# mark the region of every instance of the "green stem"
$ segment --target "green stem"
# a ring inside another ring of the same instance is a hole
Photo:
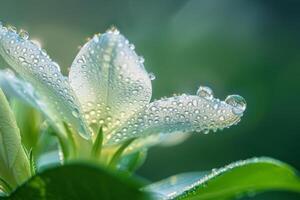
[[[4,189],[3,193],[4,191],[7,195],[8,194],[13,190],[11,186],[10,186],[8,182],[7,182],[3,179],[0,177],[0,186],[1,184],[3,191]]]
[[[136,138],[131,138],[133,139],[130,139],[124,142],[119,148],[113,156],[110,161],[109,166],[109,167],[114,168],[116,168],[117,165],[119,160],[120,160],[121,156],[124,151],[135,139]]]
[[[29,159],[31,172],[32,176],[35,175],[36,171],[36,167],[34,158],[33,151],[34,150],[30,149],[29,154]]]
[[[76,156],[76,145],[73,135],[73,133],[70,129],[68,125],[64,122],[63,123],[67,136],[67,138],[62,138],[62,148],[64,152],[65,150],[66,156],[65,158],[68,158],[66,159]]]
[[[140,167],[144,162],[146,158],[147,154],[147,150],[143,149],[145,150],[141,150],[133,154],[132,157],[128,163],[127,167],[127,171],[132,174],[132,173]]]
[[[100,157],[102,148],[103,138],[103,130],[101,126],[98,132],[97,136],[92,148],[91,152],[91,156],[94,158],[98,159]]]

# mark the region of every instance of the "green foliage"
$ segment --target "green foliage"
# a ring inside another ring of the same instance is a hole
[[[212,172],[203,173],[199,172],[182,174],[174,176],[154,184],[148,186],[143,190],[154,192],[163,199],[195,199],[199,200],[232,199],[246,195],[254,195],[260,192],[274,190],[282,190],[300,192],[300,178],[294,169],[288,165],[276,160],[268,158],[255,158],[233,163],[223,168],[212,170]]]
[[[97,136],[92,148],[92,152],[91,153],[93,157],[98,158],[99,158],[101,153],[103,140],[103,130],[101,126],[98,132]]]
[[[21,134],[22,140],[22,144],[26,147],[27,151],[30,151],[31,149],[36,147],[37,142],[40,131],[40,125],[42,121],[42,118],[40,113],[35,109],[29,105],[15,99],[11,101],[11,107],[16,119],[17,124]]]
[[[109,171],[98,166],[93,165],[81,162],[82,163],[74,163],[48,169],[32,178],[26,183],[20,187],[8,198],[4,198],[2,199],[19,200],[36,200],[45,199],[50,200],[54,199],[65,200],[78,200],[82,199],[95,200],[102,199],[100,200],[129,199],[147,199],[147,194],[140,191],[139,188],[142,187],[142,183],[136,179],[130,178],[123,174]]]
[[[1,182],[5,182],[5,184],[13,188],[22,183],[31,176],[31,172],[30,163],[27,155],[22,145],[21,141],[20,132],[17,126],[15,118],[3,93],[0,88],[0,174]],[[9,190],[5,192],[10,192]]]

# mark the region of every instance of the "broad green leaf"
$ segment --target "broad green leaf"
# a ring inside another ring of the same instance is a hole
[[[112,172],[95,165],[91,165],[87,163],[70,163],[65,165],[48,169],[38,175],[35,176],[15,191],[9,198],[11,200],[38,200],[42,199],[47,200],[79,200],[83,199],[94,200],[102,200],[127,199],[134,200],[145,199],[147,198],[147,194],[140,191],[139,189],[142,185],[138,180],[128,177],[123,174]]]
[[[1,89],[0,90],[0,178],[6,182],[11,188],[13,188],[22,183],[31,176],[30,163],[21,142],[20,132],[17,126],[16,121],[7,101]]]
[[[59,142],[58,137],[57,138],[54,132],[53,134],[53,128],[46,123],[44,123],[41,129],[40,136],[37,143],[36,147],[34,150],[35,160],[37,168],[37,170],[39,170],[50,165],[58,164],[62,162],[62,156],[60,152],[59,146]]]
[[[30,106],[24,103],[17,100],[15,100],[11,102],[11,106],[13,111],[16,118],[17,124],[20,130],[23,145],[26,147],[27,151],[30,151],[31,149],[35,149],[40,132],[40,126],[42,122],[42,119],[40,114],[37,110]],[[27,122],[30,117],[30,123]]]
[[[252,195],[263,191],[280,190],[300,192],[300,178],[295,170],[288,165],[279,161],[269,158],[254,158],[236,162],[219,169],[215,169],[210,172],[203,173],[199,172],[192,173],[180,174],[150,185],[143,189],[146,191],[155,193],[159,199],[197,199],[201,200],[232,199],[250,194]]]

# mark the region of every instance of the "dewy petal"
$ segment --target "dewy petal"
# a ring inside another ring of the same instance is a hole
[[[215,98],[209,99],[200,96],[190,95],[183,95],[164,99],[153,102],[146,107],[147,108],[124,123],[122,127],[113,131],[113,133],[106,138],[106,143],[109,144],[119,143],[130,138],[139,137],[155,134],[164,134],[178,132],[190,132],[194,131],[207,133],[210,129],[214,131],[228,127],[238,122],[239,122],[244,110],[237,110],[238,108],[230,104],[228,104]]]
[[[51,112],[51,120],[56,127],[62,127],[59,122],[64,121],[70,124],[84,137],[89,137],[89,132],[86,127],[81,118],[79,104],[66,78],[60,73],[60,69],[57,63],[53,62],[46,53],[46,52],[31,41],[27,39],[29,37],[22,33],[22,37],[16,33],[14,29],[4,27],[0,25],[0,53],[10,66],[25,80],[32,84]]]
[[[143,59],[136,54],[133,45],[129,44],[128,40],[116,30],[111,30],[101,35],[96,35],[87,43],[83,46],[73,62],[70,72],[69,77],[71,85],[79,99],[85,113],[86,118],[92,127],[96,130],[102,125],[104,132],[108,132],[112,127],[116,127],[142,108],[150,102],[152,90],[150,78],[143,65]]]
[[[25,102],[35,108],[41,111],[45,114],[47,113],[47,107],[41,100],[38,96],[31,84],[17,77],[16,76],[12,70],[8,69],[3,69],[5,70],[0,70],[0,86],[4,93],[9,97],[15,98]]]
[[[181,132],[174,132],[171,134],[162,134],[164,133],[157,134],[153,134],[143,137],[135,139],[126,149],[125,152],[125,154],[129,154],[146,148],[147,149],[151,147],[152,146],[158,145],[165,146],[171,146],[176,145],[184,141],[190,136],[189,134],[185,134]]]

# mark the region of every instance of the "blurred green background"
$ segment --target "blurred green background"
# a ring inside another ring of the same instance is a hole
[[[0,21],[28,30],[32,38],[40,41],[51,57],[59,63],[66,72],[78,50],[78,46],[84,44],[86,38],[98,32],[103,32],[112,25],[117,26],[120,30],[136,47],[137,53],[144,56],[147,70],[156,74],[156,79],[153,83],[153,99],[184,92],[195,93],[199,85],[206,85],[212,88],[216,96],[223,99],[229,94],[238,93],[247,100],[248,107],[244,117],[238,125],[215,134],[194,134],[182,144],[170,147],[155,147],[150,150],[147,161],[138,173],[150,180],[156,181],[173,174],[189,171],[206,170],[224,165],[234,161],[255,156],[270,156],[285,161],[300,170],[300,38],[300,1],[258,0],[199,0],[129,1],[71,0],[67,1],[59,0],[0,0]],[[261,194],[253,199],[300,199],[299,195],[281,192]],[[0,66],[7,66],[0,58]]]

